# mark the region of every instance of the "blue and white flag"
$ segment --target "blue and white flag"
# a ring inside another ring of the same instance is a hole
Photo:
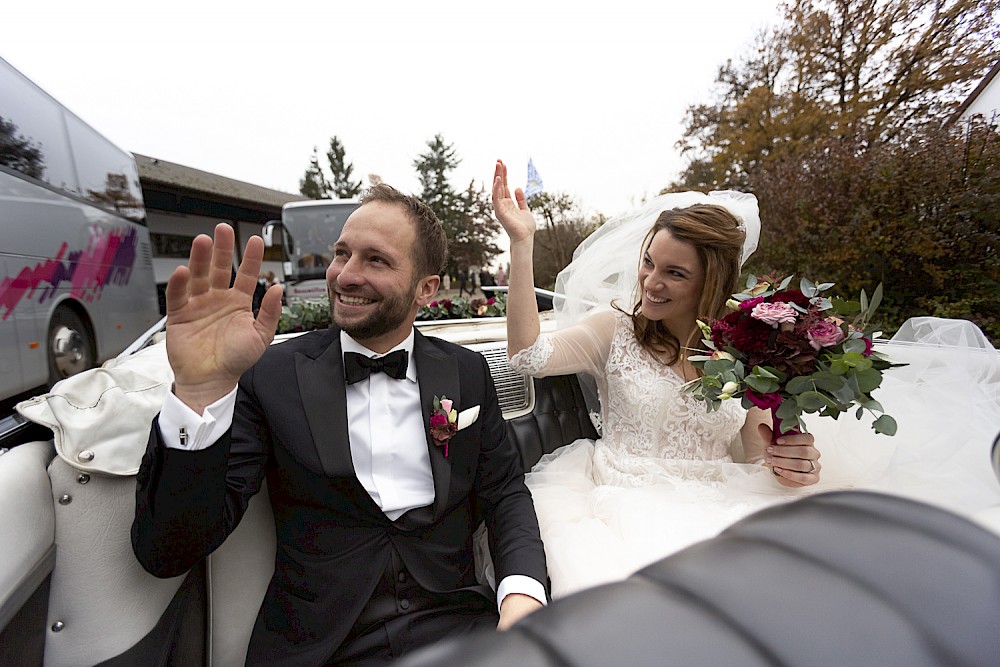
[[[525,190],[525,195],[527,199],[529,199],[543,191],[543,184],[542,180],[533,164],[532,160],[529,158],[527,173],[527,182]]]

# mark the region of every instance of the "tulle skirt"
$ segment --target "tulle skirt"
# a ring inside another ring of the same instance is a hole
[[[601,441],[580,440],[543,457],[525,478],[534,500],[544,542],[554,598],[588,587],[622,579],[644,566],[699,541],[713,537],[730,524],[763,507],[831,490],[868,489],[920,500],[972,518],[1000,507],[1000,486],[991,465],[990,450],[1000,430],[1000,355],[981,338],[963,339],[960,345],[898,340],[878,346],[895,362],[909,365],[887,371],[881,387],[873,394],[899,425],[895,437],[874,434],[868,416],[859,421],[851,413],[836,420],[807,415],[806,423],[822,454],[822,482],[802,490],[780,487],[767,467],[723,461],[633,459],[622,467],[618,450]],[[620,470],[642,468],[642,486],[633,486]]]

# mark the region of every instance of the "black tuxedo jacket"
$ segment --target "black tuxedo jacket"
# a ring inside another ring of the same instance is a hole
[[[429,424],[434,396],[447,395],[459,411],[480,405],[479,420],[452,437],[447,458],[428,433],[424,445],[429,450],[435,489],[434,505],[408,512],[395,522],[389,520],[366,492],[354,473],[348,437],[343,359],[338,329],[327,329],[274,345],[240,380],[231,432],[204,450],[192,452],[164,447],[155,422],[137,478],[137,508],[131,536],[138,560],[155,576],[177,576],[220,545],[236,525],[266,476],[277,531],[276,567],[256,621],[249,658],[277,664],[320,664],[336,651],[372,594],[394,547],[417,582],[430,591],[441,592],[469,589],[492,595],[475,581],[471,538],[479,514],[486,518],[497,580],[515,573],[546,582],[544,554],[532,503],[515,448],[508,439],[488,366],[482,355],[444,341],[415,334],[414,351],[425,424]]]

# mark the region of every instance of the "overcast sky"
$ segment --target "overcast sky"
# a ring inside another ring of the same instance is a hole
[[[709,100],[718,65],[744,54],[755,33],[777,19],[777,0],[651,1],[628,0],[479,2],[475,0],[388,0],[352,3],[314,0],[239,1],[6,0],[0,55],[124,149],[294,193],[315,144],[323,153],[331,135],[340,136],[357,175],[376,174],[401,189],[415,193],[420,188],[412,164],[437,132],[453,144],[461,161],[453,183],[463,189],[471,179],[488,184],[496,157],[508,161],[515,186],[523,186],[530,155],[548,191],[569,192],[588,210],[613,215],[650,196],[676,176],[684,163],[676,148],[687,105]]]

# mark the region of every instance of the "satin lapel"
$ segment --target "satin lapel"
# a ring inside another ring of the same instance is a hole
[[[455,357],[442,352],[432,344],[418,331],[415,335],[414,346],[414,357],[417,369],[426,442],[428,446],[435,488],[434,515],[439,517],[446,505],[450,486],[452,468],[444,453],[444,448],[436,445],[430,434],[429,423],[433,408],[433,400],[435,396],[446,396],[453,401],[456,407],[461,407],[460,379],[457,361]]]
[[[295,363],[298,386],[313,442],[325,474],[332,477],[355,476],[350,450],[346,403],[346,386],[344,377],[343,358],[339,337],[335,337],[332,343],[315,359],[303,354],[296,354]]]

